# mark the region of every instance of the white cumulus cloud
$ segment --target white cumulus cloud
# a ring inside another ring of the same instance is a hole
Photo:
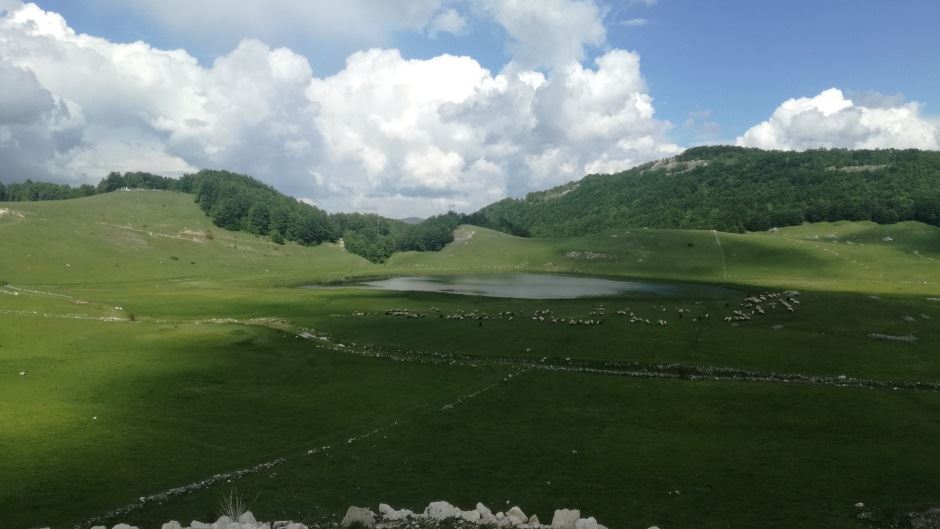
[[[487,6],[512,37],[517,55],[497,73],[489,70],[472,57],[445,55],[424,59],[408,59],[395,49],[368,49],[351,54],[340,72],[318,77],[303,55],[250,38],[206,66],[183,50],[160,50],[143,42],[119,43],[75,32],[61,16],[28,3],[0,18],[0,101],[0,177],[6,181],[40,178],[73,183],[95,182],[110,171],[142,170],[174,175],[200,168],[222,168],[250,174],[286,192],[332,210],[368,210],[392,216],[424,216],[452,209],[470,211],[495,200],[575,179],[591,172],[615,171],[680,151],[665,138],[670,124],[658,119],[635,52],[608,50],[587,66],[580,61],[586,47],[605,43],[599,12],[594,2],[550,0],[535,21],[524,21],[532,4],[494,1]],[[565,25],[566,17],[576,22],[571,30],[547,43],[537,43],[538,32]],[[526,59],[544,49],[547,62]],[[434,3],[429,16],[442,11]]]
[[[751,128],[736,140],[738,145],[768,149],[793,150],[802,150],[814,148],[905,148],[940,149],[940,130],[935,123],[921,115],[920,105],[915,102],[904,102],[896,97],[886,98],[867,94],[858,103],[846,97],[840,89],[830,88],[811,98],[788,99],[777,108],[769,119]]]

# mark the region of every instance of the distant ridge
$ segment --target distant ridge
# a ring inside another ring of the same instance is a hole
[[[695,229],[711,229],[729,232],[761,231],[776,227],[826,221],[873,221],[886,225],[909,219],[940,226],[940,152],[913,150],[815,150],[803,152],[771,151],[727,146],[695,147],[676,157],[646,164],[613,175],[593,175],[544,191],[531,193],[522,199],[503,199],[467,217],[467,222],[521,236],[548,237],[577,235],[617,228],[637,227]]]

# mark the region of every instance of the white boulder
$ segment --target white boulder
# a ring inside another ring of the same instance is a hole
[[[182,527],[180,523],[176,521],[169,521],[171,522],[164,523],[161,528],[162,529],[182,529]]]
[[[475,509],[468,511],[461,511],[459,517],[462,520],[476,524],[480,523],[482,519],[481,513]]]
[[[239,524],[252,524],[256,525],[258,523],[251,511],[247,511],[240,515],[237,520]]]
[[[514,506],[506,512],[506,516],[509,520],[512,525],[519,525],[527,523],[528,518],[522,510],[518,506]]]
[[[395,510],[389,505],[383,503],[379,505],[379,512],[386,520],[393,521],[403,520],[414,516],[413,512],[407,509]]]
[[[223,515],[214,523],[211,526],[212,529],[227,529],[234,521],[230,517]]]
[[[459,510],[449,503],[444,501],[437,501],[428,505],[424,512],[425,516],[431,519],[438,520],[443,520],[458,517],[460,512]]]
[[[575,523],[575,529],[599,529],[598,523],[594,517],[590,517],[585,519],[578,519]]]
[[[137,529],[137,527],[135,526],[131,526],[127,524],[121,523],[120,523],[116,525],[111,529]]]
[[[481,503],[477,503],[475,510],[480,514],[480,525],[495,525],[497,522],[496,518],[490,509]]]
[[[375,515],[369,508],[350,506],[347,511],[341,523],[341,527],[349,527],[354,524],[358,523],[371,528],[375,523]]]
[[[191,529],[211,529],[211,525],[209,524],[194,520],[190,523],[190,525]]]
[[[575,524],[580,518],[580,511],[576,509],[571,510],[567,509],[560,509],[555,511],[553,517],[551,525],[551,529],[575,529]]]
[[[537,526],[541,525],[538,517],[535,513],[528,519],[528,524],[532,526]]]

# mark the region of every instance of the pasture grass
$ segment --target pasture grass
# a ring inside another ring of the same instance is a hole
[[[554,507],[580,507],[611,527],[856,527],[854,502],[887,508],[936,505],[940,460],[931,446],[938,433],[939,393],[749,383],[660,381],[571,374],[526,373],[445,411],[443,405],[502,380],[513,369],[412,363],[354,356],[337,347],[295,337],[301,327],[377,350],[453,353],[475,357],[546,358],[720,366],[762,371],[897,380],[940,381],[940,301],[940,229],[915,223],[880,226],[869,223],[816,224],[752,234],[632,229],[573,238],[523,239],[472,226],[461,227],[456,241],[439,253],[399,253],[383,265],[372,264],[333,245],[308,248],[215,228],[186,194],[142,190],[57,202],[0,204],[20,213],[0,218],[0,435],[0,527],[66,526],[166,489],[284,456],[288,463],[237,482],[261,519],[333,520],[350,504],[390,503],[414,509],[441,498],[469,507],[479,500],[498,510],[508,500],[548,520]],[[571,300],[521,300],[339,288],[306,290],[297,286],[367,277],[467,272],[546,272],[716,283],[741,292],[724,299],[623,297]],[[226,483],[134,513],[121,520],[154,526],[166,520],[212,519]],[[722,320],[747,294],[798,288],[802,302],[794,314],[778,309],[735,326]],[[607,307],[603,326],[567,326],[530,320],[536,309],[587,320],[600,303]],[[514,312],[514,320],[449,320],[439,316],[457,311]],[[916,336],[916,343],[872,341],[868,333]],[[385,316],[394,307],[426,313],[422,320]],[[343,441],[391,423],[395,427],[355,444]],[[618,309],[668,325],[629,324]],[[307,458],[305,450],[327,444],[335,449]]]

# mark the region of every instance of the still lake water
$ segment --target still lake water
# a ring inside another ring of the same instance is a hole
[[[620,296],[627,295],[697,298],[725,298],[739,295],[738,291],[719,286],[687,283],[620,280],[581,276],[541,274],[504,274],[470,274],[397,277],[351,284],[347,286],[399,291],[437,292],[463,295],[529,299],[570,299],[586,297]]]

